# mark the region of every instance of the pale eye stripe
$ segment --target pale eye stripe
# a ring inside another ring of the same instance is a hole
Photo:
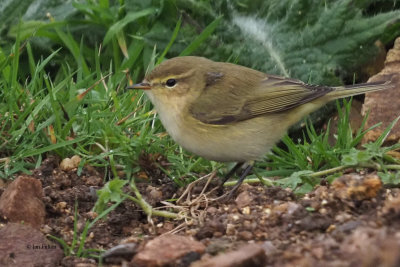
[[[185,73],[178,75],[170,75],[160,78],[155,79],[155,82],[160,83],[164,83],[169,79],[174,79],[178,80],[180,79],[184,79],[193,75],[191,74],[194,74],[195,70],[193,69]]]

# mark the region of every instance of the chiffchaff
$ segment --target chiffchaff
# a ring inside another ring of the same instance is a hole
[[[210,160],[241,163],[256,160],[265,155],[284,134],[290,126],[297,122],[304,116],[335,99],[393,87],[387,82],[380,82],[338,87],[318,86],[305,84],[301,81],[267,74],[245,67],[228,63],[216,62],[200,57],[189,56],[173,58],[165,61],[158,66],[139,84],[127,87],[131,89],[144,89],[158,113],[161,121],[167,131],[175,141],[187,150]]]

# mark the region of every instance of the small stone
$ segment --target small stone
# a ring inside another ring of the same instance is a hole
[[[286,212],[288,208],[288,204],[286,201],[285,203],[277,204],[277,205],[273,207],[273,212],[279,215]]]
[[[242,231],[238,233],[238,237],[243,240],[247,240],[245,241],[251,240],[253,239],[253,235],[252,232],[248,231]]]
[[[62,202],[59,202],[55,204],[55,208],[58,212],[63,213],[64,213],[66,208],[68,207],[66,202],[64,201],[60,201]]]
[[[190,267],[245,267],[249,266],[254,267],[262,267],[266,265],[266,255],[262,246],[255,244],[249,244],[242,247],[237,250],[222,254],[193,263]]]
[[[213,237],[218,238],[223,236],[223,233],[218,231],[213,233]]]
[[[235,201],[238,207],[239,208],[243,208],[250,205],[253,201],[253,197],[250,193],[250,192],[246,190],[246,191],[241,192],[237,197]]]
[[[85,184],[88,186],[99,186],[103,184],[103,179],[101,177],[97,176],[90,176],[85,179]]]
[[[400,195],[397,196],[392,198],[387,198],[382,209],[383,214],[386,218],[391,219],[400,219]]]
[[[226,235],[230,236],[234,236],[236,233],[236,228],[234,224],[229,224],[228,222],[226,229]]]
[[[319,211],[320,214],[325,215],[328,213],[328,210],[324,208],[321,208]]]
[[[272,211],[270,208],[265,208],[264,211],[265,214],[270,215]]]
[[[327,234],[328,233],[329,233],[335,230],[336,229],[336,225],[332,224],[326,229]]]
[[[244,215],[249,215],[251,212],[250,207],[248,206],[244,207],[241,209],[241,210]]]
[[[382,189],[382,182],[380,178],[375,174],[373,175],[366,176],[364,180],[363,178],[362,184],[358,186],[354,186],[353,188],[349,188],[348,191],[349,196],[353,199],[360,200],[375,198],[380,190]]]
[[[53,230],[53,228],[48,225],[45,225],[40,229],[42,233],[47,234],[51,234]]]
[[[44,222],[45,216],[45,206],[42,200],[44,196],[41,181],[26,175],[21,175],[6,188],[0,198],[0,214],[5,217],[11,222],[24,222],[29,224],[35,228],[39,229]]]
[[[288,203],[287,201],[287,214],[289,215],[293,215],[300,207],[301,209],[301,205],[298,204],[294,202],[289,201]]]
[[[86,213],[87,218],[88,218],[92,220],[95,220],[93,219],[97,218],[98,214],[97,213],[93,211],[90,211]]]
[[[72,163],[76,166],[76,168],[78,167],[81,161],[81,160],[80,156],[76,155],[72,156],[71,159]]]
[[[233,216],[232,214],[232,218],[234,221],[238,221],[240,218],[240,216],[238,214],[234,214]]]
[[[358,201],[367,200],[371,199],[377,196],[378,192],[382,189],[382,183],[380,178],[376,174],[372,174],[365,177],[361,175],[355,174],[347,174],[336,179],[332,184],[332,188],[335,195],[337,197],[340,199],[354,200]]]
[[[343,213],[345,212],[341,213],[340,213],[335,216],[335,221],[342,223],[351,219],[352,217],[352,215],[347,213]]]
[[[109,249],[103,253],[102,258],[107,262],[111,262],[112,259],[118,258],[122,263],[122,259],[129,260],[131,260],[133,256],[134,256],[136,252],[138,247],[136,243],[124,243],[126,244],[121,244]],[[112,262],[116,264],[115,260],[112,261]],[[120,263],[120,262],[116,262],[118,263]]]
[[[61,161],[60,165],[60,169],[64,171],[70,171],[74,169],[78,168],[78,167],[80,163],[81,159],[79,156],[75,155],[71,158],[66,158]]]
[[[172,266],[177,266],[182,261],[195,260],[199,259],[201,254],[203,254],[205,250],[205,246],[199,242],[184,236],[174,235],[163,235],[150,241],[145,245],[143,250],[138,252],[133,259],[131,263],[132,266],[147,266],[151,267]]]
[[[302,230],[311,231],[316,230],[320,230],[325,231],[332,223],[331,224],[332,219],[326,216],[322,215],[318,213],[312,213],[305,217],[300,220],[299,225],[300,225]]]
[[[245,220],[244,222],[243,220],[243,228],[245,228],[247,230],[252,230],[256,228],[257,226],[258,225],[254,222],[249,220]]]
[[[72,162],[70,158],[66,158],[62,160],[60,164],[60,169],[64,171],[68,171],[74,169],[74,165],[75,166],[73,162]]]
[[[162,192],[159,188],[155,187],[149,186],[148,191],[149,191],[149,195],[151,198],[160,201],[158,200],[162,200],[163,196]]]

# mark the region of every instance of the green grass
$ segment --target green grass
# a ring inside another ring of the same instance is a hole
[[[63,158],[73,155],[79,155],[82,159],[78,172],[79,174],[86,163],[104,169],[108,178],[108,169],[113,172],[112,176],[117,176],[117,170],[123,170],[127,173],[133,173],[139,170],[138,160],[141,153],[163,153],[176,167],[165,171],[171,178],[182,184],[181,179],[195,177],[195,173],[211,169],[213,164],[184,153],[170,138],[162,135],[164,131],[152,110],[151,103],[144,97],[142,92],[133,90],[124,90],[126,84],[136,81],[137,77],[145,72],[142,58],[146,55],[143,49],[143,42],[135,40],[128,47],[129,58],[119,59],[118,54],[124,54],[120,39],[123,34],[123,26],[154,11],[149,10],[128,14],[120,21],[113,24],[104,37],[103,50],[96,46],[92,51],[92,60],[87,60],[84,44],[75,41],[72,35],[55,27],[53,33],[59,37],[65,47],[55,50],[47,58],[36,59],[28,39],[23,43],[19,34],[9,55],[0,52],[0,126],[1,149],[0,156],[0,177],[8,178],[20,172],[29,173],[31,169],[38,167],[48,154],[56,154]],[[217,19],[187,46],[187,53],[192,53],[212,32],[218,23]],[[168,45],[160,54],[154,49],[149,61],[150,66],[161,62],[172,45]],[[72,67],[68,60],[55,67],[51,66],[66,48],[75,60]],[[27,57],[29,64],[29,72],[24,78],[21,66],[22,56]],[[105,45],[112,42],[120,44],[113,47],[112,57],[103,54]],[[179,31],[181,21],[178,21],[170,42],[173,43]],[[108,58],[108,63],[104,66],[104,57]],[[129,70],[133,70],[133,77],[129,76]]]
[[[35,35],[50,38],[58,43],[57,48],[45,57],[35,53],[33,40],[27,23],[20,22],[15,30],[15,41],[10,49],[0,49],[0,178],[11,179],[20,173],[30,173],[35,168],[39,167],[44,159],[50,155],[58,155],[61,159],[78,154],[82,159],[77,171],[79,175],[86,164],[103,169],[106,185],[99,193],[99,200],[94,208],[101,215],[92,222],[87,223],[81,234],[74,224],[74,235],[71,245],[54,236],[63,246],[65,255],[74,255],[80,257],[98,257],[99,251],[85,249],[84,244],[88,231],[98,219],[103,218],[122,201],[127,198],[136,203],[149,215],[156,215],[174,218],[178,215],[165,211],[153,210],[142,198],[134,183],[135,174],[140,171],[139,158],[141,154],[163,154],[173,166],[162,170],[178,184],[183,185],[197,177],[201,173],[216,168],[216,164],[186,153],[166,135],[162,126],[156,117],[151,104],[144,96],[141,91],[125,90],[126,85],[138,81],[149,68],[159,63],[166,57],[178,34],[181,26],[181,20],[177,21],[169,43],[162,51],[154,47],[150,51],[140,36],[147,32],[151,32],[155,22],[144,17],[156,12],[154,8],[115,16],[118,20],[110,20],[113,16],[107,16],[108,6],[89,5],[90,0],[84,5],[75,3],[80,10],[91,18],[86,23],[104,24],[108,29],[101,43],[90,48],[82,40],[78,41],[74,35],[52,18],[50,23],[36,30]],[[187,44],[186,55],[194,52],[214,30],[218,23],[219,19],[213,22]],[[120,188],[129,182],[132,195],[123,194]],[[126,26],[133,23],[140,26],[128,31]],[[119,170],[125,180],[118,179]],[[113,206],[107,208],[108,202],[115,202]],[[75,223],[78,212],[76,206]]]
[[[62,239],[55,236],[49,235],[49,237],[57,241],[62,246],[63,250],[65,256],[71,256],[82,257],[89,258],[87,257],[95,258],[101,262],[100,254],[104,252],[104,250],[96,249],[85,249],[84,246],[89,230],[97,221],[102,219],[106,217],[108,213],[115,209],[125,198],[120,199],[114,204],[109,207],[101,212],[95,219],[90,222],[86,221],[85,225],[81,233],[78,233],[78,204],[79,203],[75,202],[74,216],[74,220],[73,237],[71,243],[69,244]]]
[[[365,130],[365,124],[368,118],[368,114],[364,117],[359,129],[354,134],[350,124],[350,117],[351,101],[344,100],[342,106],[337,100],[338,119],[337,130],[334,134],[335,140],[332,145],[329,139],[331,134],[330,123],[328,123],[326,130],[321,132],[316,130],[309,120],[306,121],[306,125],[303,134],[303,138],[296,142],[287,135],[281,138],[285,148],[275,146],[272,151],[268,156],[266,161],[257,164],[257,174],[265,177],[276,176],[282,177],[273,182],[277,185],[292,188],[297,193],[306,193],[310,191],[324,178],[331,182],[337,177],[341,175],[341,171],[347,168],[355,168],[353,169],[365,168],[377,170],[385,183],[397,183],[398,175],[390,173],[390,170],[400,170],[400,162],[386,153],[400,148],[400,144],[384,147],[382,146],[391,130],[400,118],[400,116],[393,121],[383,132],[379,138],[374,142],[361,145],[361,140],[367,132],[379,126],[380,124],[375,125]],[[257,181],[257,179],[253,179],[249,181]]]

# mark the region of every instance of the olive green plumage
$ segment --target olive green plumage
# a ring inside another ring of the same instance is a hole
[[[200,57],[177,57],[163,62],[150,73],[141,84],[132,86],[129,88],[146,89],[146,93],[154,105],[165,128],[176,142],[190,151],[211,160],[244,162],[258,159],[271,149],[274,144],[279,140],[289,127],[306,115],[334,99],[390,88],[390,82],[362,84],[352,86],[338,87],[319,86],[309,85],[297,80],[267,74],[245,67],[228,63],[216,62]]]

